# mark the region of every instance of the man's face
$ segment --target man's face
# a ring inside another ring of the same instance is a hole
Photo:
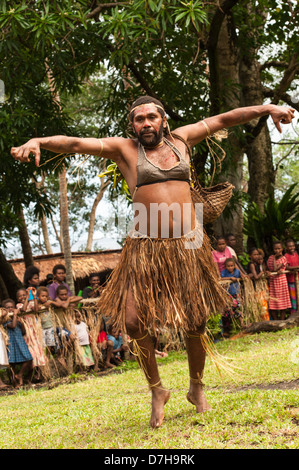
[[[166,117],[162,117],[157,108],[154,104],[149,103],[139,107],[134,111],[134,115],[132,125],[138,139],[142,145],[149,148],[154,147],[162,140],[163,134],[163,129],[166,125]]]

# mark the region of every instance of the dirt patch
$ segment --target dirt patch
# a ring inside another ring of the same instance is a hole
[[[239,387],[229,390],[234,392],[237,391],[242,391],[259,389],[260,390],[286,390],[299,389],[299,379],[296,379],[296,380],[280,382],[273,383],[269,383],[253,384]]]

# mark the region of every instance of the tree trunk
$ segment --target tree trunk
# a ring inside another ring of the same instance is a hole
[[[26,267],[34,265],[34,261],[28,232],[26,223],[22,207],[20,207],[18,215],[19,217],[19,227],[18,225],[19,235],[20,239],[22,248],[23,255],[25,266]]]
[[[285,320],[278,320],[266,321],[254,323],[248,327],[243,330],[241,334],[253,334],[263,332],[273,332],[282,330],[288,328],[299,327],[299,315],[294,315]]]
[[[246,153],[248,160],[249,175],[248,192],[254,202],[256,202],[263,214],[264,210],[264,204],[269,195],[274,192],[275,174],[273,163],[271,141],[266,119],[252,121],[246,126],[247,130],[254,136],[248,138],[248,144],[246,148]],[[243,98],[244,106],[260,105],[263,104],[263,96],[259,65],[255,59],[253,52],[252,56],[248,56],[243,58],[240,69],[240,75],[243,88]]]
[[[94,232],[95,222],[96,210],[99,203],[102,199],[105,191],[110,183],[103,181],[105,180],[101,179],[101,186],[99,191],[93,203],[93,204],[90,215],[89,224],[88,234],[88,238],[86,246],[86,251],[91,251],[92,249],[93,238]]]
[[[3,279],[1,275],[0,276],[0,301],[2,301],[7,298],[9,298],[8,290],[7,289]]]
[[[60,201],[61,230],[63,243],[65,264],[66,270],[66,280],[72,292],[75,293],[74,289],[74,285],[72,265],[72,257],[69,230],[68,202],[67,195],[67,184],[65,164],[62,164],[62,169],[59,175]],[[55,90],[55,80],[53,76],[52,72],[48,65],[48,60],[46,59],[45,63],[49,84],[53,99],[58,105],[60,108],[60,98],[58,94]]]
[[[67,184],[65,164],[62,164],[62,170],[59,174],[60,201],[60,209],[62,228],[62,234],[64,250],[64,255],[66,270],[66,281],[74,294],[74,284],[72,268],[72,257],[69,230],[68,202],[67,193]]]
[[[5,292],[1,292],[1,297],[8,294],[9,298],[16,300],[16,294],[17,290],[23,287],[22,283],[15,274],[11,264],[7,261],[5,255],[0,248],[0,274],[4,283],[6,288]]]
[[[241,106],[241,94],[239,72],[240,57],[238,48],[235,43],[235,32],[229,16],[225,16],[219,31],[217,44],[213,43],[213,47],[210,47],[209,52],[211,66],[210,71],[212,114],[216,114],[230,110]],[[243,157],[244,151],[240,143],[240,139],[234,130],[230,130],[228,138],[225,145],[229,148],[230,156],[230,161],[227,166],[227,159],[225,163],[227,168],[220,177],[222,181],[227,180],[233,184],[236,191],[242,191],[243,173]],[[241,205],[237,205],[235,210],[227,220],[221,215],[213,225],[213,229],[217,235],[224,235],[227,233],[233,233],[237,241],[236,251],[242,253],[243,251],[243,222],[242,209]]]
[[[49,238],[47,223],[46,217],[44,213],[40,220],[43,235],[44,243],[47,254],[52,254],[53,252]]]

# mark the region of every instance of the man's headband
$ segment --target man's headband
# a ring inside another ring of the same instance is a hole
[[[163,107],[153,102],[148,102],[150,103],[144,103],[136,106],[132,109],[130,110],[129,117],[133,111],[134,112],[137,109],[145,105],[152,104],[158,108],[162,109],[165,115],[165,111]]]

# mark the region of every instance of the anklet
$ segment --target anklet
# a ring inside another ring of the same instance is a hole
[[[192,378],[190,375],[189,379],[190,377],[190,382],[192,383],[199,384],[203,386],[205,385],[202,381],[200,377],[200,375],[198,372],[198,377],[196,378]]]

